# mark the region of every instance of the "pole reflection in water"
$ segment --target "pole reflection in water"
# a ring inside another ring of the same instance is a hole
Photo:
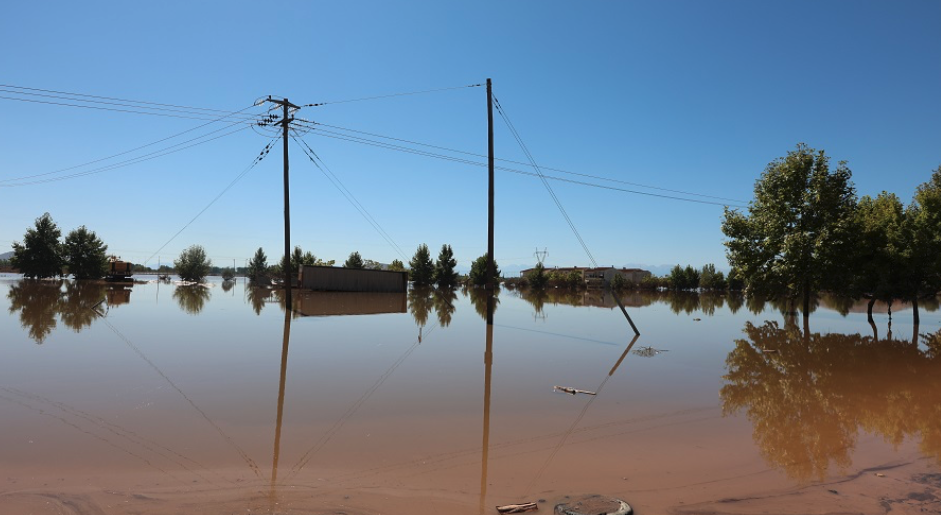
[[[484,358],[485,373],[482,443],[481,472],[481,479],[479,509],[483,515],[487,488],[487,481],[489,449],[490,409],[491,385],[493,358],[493,326],[494,302],[493,291],[488,289],[486,328],[486,342]]]
[[[286,374],[290,335],[291,317],[291,310],[286,309],[283,331],[280,371],[280,377],[277,410],[276,427],[274,443],[272,473],[271,474],[271,502],[275,501],[279,457],[280,455],[280,442],[282,427],[284,402],[285,396]]]

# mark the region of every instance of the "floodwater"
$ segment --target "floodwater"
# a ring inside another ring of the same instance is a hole
[[[936,301],[921,305],[921,326],[913,328],[911,306],[894,303],[891,330],[886,306],[878,305],[873,326],[868,323],[864,304],[846,305],[824,297],[809,318],[809,331],[781,305],[724,296],[625,294],[623,303],[642,334],[637,339],[613,298],[600,294],[528,294],[502,288],[495,299],[490,326],[485,292],[378,294],[299,293],[287,314],[281,293],[212,278],[206,287],[154,281],[129,285],[23,280],[7,273],[0,282],[0,514],[495,514],[497,505],[535,501],[546,514],[567,496],[599,494],[625,499],[638,514],[809,513],[941,513],[941,312]],[[594,392],[571,394],[553,389],[558,386]]]

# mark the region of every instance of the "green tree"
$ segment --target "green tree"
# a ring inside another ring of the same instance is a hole
[[[431,259],[429,250],[426,244],[420,244],[410,262],[410,271],[409,275],[411,280],[415,286],[425,286],[433,283],[434,267]]]
[[[362,269],[364,268],[364,262],[359,252],[354,250],[349,256],[343,265],[345,268]]]
[[[62,270],[65,263],[60,242],[61,232],[48,212],[35,220],[35,227],[26,230],[23,243],[13,242],[14,255],[11,260],[12,266],[18,269],[26,278],[43,278],[58,277],[63,275]]]
[[[64,257],[70,273],[77,279],[97,279],[103,277],[106,272],[108,264],[107,247],[96,235],[93,231],[88,231],[84,225],[73,230],[66,236],[63,247]]]
[[[868,315],[872,321],[872,308],[877,299],[890,303],[894,299],[904,295],[902,288],[902,275],[905,264],[903,260],[905,232],[905,210],[901,202],[895,194],[883,192],[874,199],[864,195],[857,204],[856,217],[856,225],[858,229],[858,243],[854,267],[856,272],[851,293],[869,296]]]
[[[400,272],[405,271],[405,267],[403,262],[397,259],[394,259],[388,268],[391,271],[396,271]]]
[[[487,270],[488,258],[486,253],[478,258],[472,263],[469,278],[472,284],[479,286],[485,285],[488,283]],[[493,279],[495,284],[499,281],[500,273],[498,266],[494,259],[494,274]]]
[[[451,245],[443,244],[434,268],[433,280],[439,288],[452,288],[456,285],[458,274],[454,270],[457,263],[453,256]]]
[[[536,289],[540,289],[544,288],[548,280],[548,275],[546,274],[544,265],[540,262],[526,275],[526,278],[532,288]]]
[[[941,289],[941,166],[934,170],[930,179],[918,187],[912,200],[905,212],[905,221],[903,233],[904,247],[902,258],[904,265],[902,277],[902,289],[904,296],[913,302],[913,318],[915,325],[920,322],[918,303],[920,297],[936,295]]]
[[[199,245],[194,245],[182,251],[178,259],[174,260],[174,264],[178,274],[183,281],[202,282],[208,273],[212,265],[211,260],[207,258],[204,248]]]
[[[853,268],[846,266],[846,256],[852,255],[856,197],[851,180],[851,172],[844,162],[840,162],[835,170],[830,170],[829,159],[823,151],[818,152],[800,143],[795,150],[769,164],[755,186],[755,198],[749,203],[748,214],[725,208],[722,230],[726,237],[727,256],[731,265],[739,271],[749,291],[783,294],[792,299],[803,297],[805,319],[809,314],[811,295],[824,289],[839,290],[849,283]]]
[[[727,285],[725,277],[721,271],[717,271],[714,264],[710,263],[703,266],[703,268],[699,275],[699,287],[703,290],[722,290],[726,289]]]
[[[254,255],[250,260],[248,266],[248,271],[247,275],[251,282],[255,282],[259,281],[265,277],[268,269],[267,256],[260,246],[256,251]]]

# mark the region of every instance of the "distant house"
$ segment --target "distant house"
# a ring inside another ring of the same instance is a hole
[[[566,275],[570,274],[574,272],[580,275],[582,279],[588,283],[603,286],[609,285],[616,275],[620,275],[624,280],[638,284],[644,279],[651,276],[651,272],[636,268],[594,267],[579,267],[557,267],[550,269],[545,269],[546,273],[556,272]],[[520,277],[524,277],[535,269],[530,268],[520,272]]]

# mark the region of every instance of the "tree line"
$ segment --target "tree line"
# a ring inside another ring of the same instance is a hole
[[[802,300],[806,317],[813,296],[823,292],[870,299],[869,310],[877,299],[891,304],[894,298],[912,302],[915,324],[919,322],[918,301],[941,291],[941,166],[934,170],[928,180],[917,187],[910,202],[905,206],[896,194],[883,191],[874,198],[868,195],[858,197],[847,162],[840,162],[833,169],[825,152],[800,144],[785,156],[770,163],[756,183],[752,200],[746,212],[725,208],[722,225],[732,277],[741,281],[746,293],[783,296],[792,301]]]

